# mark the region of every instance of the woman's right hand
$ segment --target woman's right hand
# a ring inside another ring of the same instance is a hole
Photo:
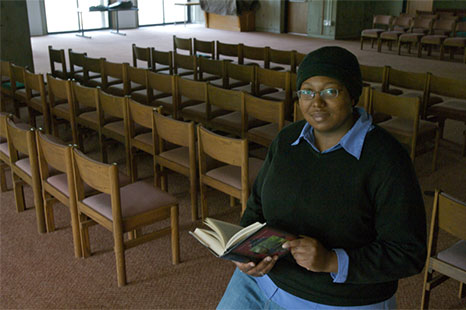
[[[258,277],[263,276],[269,272],[272,269],[276,262],[278,258],[278,256],[272,256],[274,257],[267,256],[261,261],[256,265],[255,263],[251,262],[246,263],[242,263],[234,261],[235,264],[242,272],[247,274],[251,276]]]

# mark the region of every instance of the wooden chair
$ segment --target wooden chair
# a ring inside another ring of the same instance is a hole
[[[10,158],[7,139],[6,124],[7,119],[14,116],[5,112],[0,112],[0,188],[1,192],[5,192],[9,190],[7,186],[6,175],[6,171],[10,166]]]
[[[166,52],[162,51],[155,50],[154,48],[151,48],[151,58],[152,60],[151,71],[163,74],[167,74],[172,75],[173,73],[173,52],[171,51]]]
[[[138,156],[137,151],[141,151],[152,156],[153,157],[154,177],[154,184],[160,188],[160,182],[157,180],[155,170],[155,157],[154,159],[156,145],[154,132],[155,128],[153,115],[152,115],[157,108],[142,104],[141,104],[131,99],[128,102],[129,134],[130,159],[132,174],[131,174],[133,182],[137,180],[139,175],[138,168]],[[147,129],[147,132],[137,133],[135,129],[137,125]]]
[[[16,207],[18,212],[24,211],[26,207],[23,187],[25,183],[33,188],[34,205],[36,214],[37,228],[39,233],[44,233],[46,232],[43,202],[41,192],[40,178],[34,129],[28,126],[15,124],[11,119],[6,119],[6,127],[9,155],[12,180]],[[25,155],[27,157],[20,157],[20,153]]]
[[[363,82],[363,86],[368,86],[372,87],[377,90],[390,93],[394,95],[398,95],[402,93],[402,91],[398,89],[389,89],[387,83],[388,85],[388,76],[390,68],[389,66],[378,66],[366,65],[360,64],[360,68]]]
[[[147,83],[148,91],[149,103],[152,107],[156,107],[163,106],[163,112],[166,114],[171,114],[174,118],[178,118],[178,110],[176,98],[176,83],[174,75],[168,75],[157,73],[152,72],[148,72],[148,85]]]
[[[98,108],[100,124],[100,135],[102,138],[103,149],[105,149],[108,144],[108,139],[121,143],[124,147],[125,161],[126,165],[125,167],[126,174],[132,178],[131,161],[129,136],[130,132],[129,128],[127,104],[129,97],[119,97],[108,94],[99,89],[98,94],[99,99],[98,102]],[[138,133],[142,132],[144,128],[138,127],[134,129]],[[104,158],[104,162],[108,162],[108,158]],[[106,121],[107,119],[111,119],[111,121]]]
[[[240,64],[249,65],[256,65],[260,66],[264,68],[266,63],[268,62],[269,51],[270,47],[266,46],[267,47],[257,47],[245,45],[243,43],[241,58],[240,57],[239,62]],[[245,60],[250,60],[250,62],[245,62]]]
[[[41,187],[44,206],[45,220],[47,232],[53,232],[55,228],[53,205],[58,201],[69,208],[74,248],[74,253],[77,258],[82,256],[78,214],[76,202],[76,195],[74,189],[74,181],[71,152],[73,146],[64,144],[54,137],[36,130],[36,138]],[[54,175],[49,174],[52,166],[58,173]],[[90,188],[85,186],[88,195],[90,192]]]
[[[358,107],[363,108],[366,112],[370,113],[370,97],[371,87],[369,86],[364,86],[361,94],[356,105]],[[373,121],[374,123],[378,123],[382,121],[382,120],[376,120],[376,115],[374,115],[375,113],[372,115]],[[391,118],[388,116],[383,118],[383,120],[387,120]]]
[[[256,143],[266,147],[269,147],[275,137],[282,128],[289,122],[285,121],[285,101],[275,101],[256,97],[249,94],[245,94],[245,110],[247,118],[252,117],[255,119],[267,122],[266,125],[250,128],[245,135],[248,141]]]
[[[208,81],[209,83],[220,87],[227,88],[227,60],[222,60],[210,59],[203,57],[198,57],[198,81]]]
[[[65,79],[69,78],[69,76],[66,64],[65,54],[65,50],[63,49],[53,49],[51,45],[49,45],[48,48],[50,65],[51,71],[51,75],[58,78]],[[55,65],[60,64],[61,69],[57,69]]]
[[[28,107],[29,124],[33,127],[37,127],[36,122],[36,117],[42,114],[43,118],[43,125],[46,133],[51,133],[50,122],[50,116],[49,109],[47,101],[47,95],[44,80],[44,76],[41,74],[34,74],[28,70],[24,70],[24,76],[26,95],[26,103]],[[39,96],[33,96],[34,92],[39,94]]]
[[[304,117],[300,108],[299,105],[298,101],[295,101],[293,107],[294,105],[293,122],[297,122],[303,120],[304,118]]]
[[[455,18],[448,19],[439,19],[434,21],[432,30],[432,34],[421,37],[420,45],[419,49],[421,50],[421,57],[422,55],[422,48],[425,47],[427,48],[427,55],[430,56],[432,51],[432,47],[440,47],[440,56],[444,54],[443,48],[444,49],[443,41],[451,35],[454,31],[456,25],[457,19]]]
[[[19,110],[22,107],[26,106],[26,92],[24,83],[24,72],[26,69],[25,67],[16,65],[11,62],[10,69],[10,85],[12,89],[13,98],[15,106],[15,111],[18,112],[17,116],[20,117]],[[38,95],[36,91],[32,95],[37,96]]]
[[[192,38],[180,38],[175,36],[177,35],[173,35],[173,53],[176,54],[178,53],[178,50],[187,51],[190,56],[193,55],[193,42]]]
[[[107,157],[106,152],[106,148],[104,147],[103,138],[101,131],[101,127],[106,123],[119,120],[108,116],[106,118],[101,120],[98,109],[99,109],[99,101],[98,88],[89,87],[81,85],[75,82],[71,82],[71,87],[73,102],[75,107],[79,106],[82,108],[75,112],[75,120],[78,133],[78,137],[82,150],[85,151],[86,147],[82,142],[82,137],[84,134],[85,130],[91,130],[97,134],[99,151],[100,157],[100,161],[104,161]]]
[[[207,124],[209,119],[218,116],[226,114],[230,112],[219,107],[207,104],[207,82],[187,80],[177,76],[177,99],[181,106],[181,117],[186,121],[193,121],[197,123]]]
[[[434,115],[440,126],[441,136],[443,136],[443,131],[445,124],[445,120],[448,119],[455,120],[466,123],[466,80],[446,78],[434,75],[431,76],[429,91],[426,97],[428,101],[432,95],[437,95],[446,97],[443,102],[430,106],[427,110],[427,117]],[[462,156],[466,156],[466,130],[463,131],[464,141],[462,151]]]
[[[409,30],[413,21],[413,17],[406,15],[401,15],[394,18],[393,26],[390,30],[382,32],[379,37],[378,42],[378,52],[381,52],[382,48],[384,42],[388,42],[387,43],[389,50],[392,50],[392,44],[397,43],[400,36]]]
[[[403,88],[404,90],[401,96],[410,97],[421,97],[421,118],[424,119],[426,118],[426,110],[431,106],[444,100],[437,96],[431,95],[428,99],[426,95],[430,87],[431,73],[421,73],[398,70],[390,67],[388,74],[387,85],[387,89],[384,91],[388,93],[394,92],[392,93],[396,94],[396,90],[391,87],[395,86]]]
[[[6,112],[7,110],[7,101],[12,102],[13,100],[13,93],[11,85],[10,77],[11,75],[10,70],[11,64],[10,62],[1,60],[0,63],[1,86],[0,91],[0,112]]]
[[[288,71],[292,71],[292,68],[296,68],[295,57],[296,50],[288,51],[269,48],[268,51],[268,56],[264,65],[264,68],[273,70],[284,71],[282,70]]]
[[[158,238],[167,234],[171,234],[172,254],[172,263],[176,265],[179,261],[178,203],[175,197],[156,188],[149,182],[139,181],[120,188],[118,177],[118,166],[114,164],[104,164],[91,159],[75,148],[72,153],[75,176],[75,187],[77,199],[83,256],[86,257],[90,255],[90,246],[88,230],[88,217],[113,233],[114,249],[116,260],[118,286],[123,286],[127,284],[125,255],[125,251],[145,242]],[[169,224],[161,229],[125,240],[123,235],[128,232],[139,231],[143,227],[169,218]],[[84,183],[102,193],[88,197],[84,196]]]
[[[110,62],[105,60],[103,63],[102,78],[101,77],[102,85],[102,89],[106,92],[118,96],[124,96],[129,95],[131,90],[128,75],[128,71],[129,63],[118,63]]]
[[[242,50],[243,45],[241,44],[237,44],[223,43],[217,40],[216,43],[216,58],[217,60],[222,59],[226,59],[227,61],[231,61],[240,64],[240,59],[242,59],[243,48]]]
[[[240,90],[253,94],[254,94],[256,90],[255,81],[256,83],[255,74],[255,66],[248,66],[237,64],[231,62],[227,62],[227,83],[228,87],[226,88]]]
[[[155,177],[161,180],[156,183],[161,183],[162,190],[168,192],[167,169],[178,173],[188,177],[190,182],[191,212],[191,216],[193,221],[197,220],[198,216],[197,205],[197,193],[198,183],[197,179],[196,148],[194,122],[185,122],[177,120],[164,116],[157,112],[153,113],[155,128],[154,132],[155,146],[155,154],[154,158],[155,170]],[[177,146],[175,148],[167,149],[167,143]]]
[[[64,80],[52,77],[49,73],[46,77],[47,78],[48,100],[49,105],[51,129],[54,136],[59,137],[59,133],[58,126],[61,121],[65,121],[71,126],[72,142],[74,144],[78,144],[79,142],[76,120],[76,115],[80,113],[75,110],[79,107],[74,104],[71,89],[71,80]]]
[[[420,120],[419,114],[421,105],[420,97],[408,97],[396,96],[381,92],[372,89],[370,96],[371,100],[370,105],[370,114],[381,113],[391,115],[391,119],[378,123],[379,126],[385,129],[389,132],[401,143],[408,147],[411,159],[414,162],[416,154],[420,153],[420,146],[425,146],[426,142],[434,140],[434,144],[432,166],[432,171],[435,171],[440,133],[438,124],[424,120]]]
[[[371,43],[371,48],[375,47],[374,46],[374,42],[377,42],[379,38],[381,33],[385,31],[390,30],[394,17],[390,15],[374,15],[372,23],[372,28],[362,30],[361,34],[360,43],[361,44],[360,49],[363,50],[363,44],[365,39],[370,39]]]
[[[193,41],[193,53],[196,57],[200,57],[204,58],[213,59],[215,58],[215,41],[204,41],[194,38]]]
[[[147,88],[148,82],[148,74],[149,70],[147,69],[133,67],[129,66],[127,69],[130,88],[130,92],[129,94],[132,99],[143,104],[149,104],[148,87]]]
[[[198,61],[196,56],[192,55],[184,55],[176,53],[175,52],[173,56],[174,58],[174,74],[188,78],[193,80],[197,80],[198,78],[198,72],[197,74],[198,67],[197,63]]]
[[[296,52],[295,55],[295,67],[293,68],[291,68],[291,72],[294,73],[296,73],[299,66],[299,65],[306,56],[307,54]]]
[[[85,86],[94,87],[98,86],[100,87],[104,87],[102,78],[104,69],[104,63],[106,59],[102,57],[100,58],[95,58],[84,56],[83,61],[83,83]]]
[[[73,52],[72,49],[68,49],[68,55],[70,67],[70,72],[69,77],[79,82],[80,83],[84,83],[85,79],[84,78],[84,57],[88,55],[87,54],[86,52],[82,53]],[[92,74],[91,73],[90,77],[94,77],[96,75]]]
[[[132,47],[132,51],[133,67],[138,67],[138,63],[140,62],[144,63],[144,64],[143,68],[150,69],[151,69],[152,62],[151,57],[151,50],[150,46],[145,48],[136,46],[133,42]]]
[[[455,198],[439,190],[436,190],[434,199],[427,253],[427,258],[424,276],[423,287],[423,291],[421,303],[421,309],[428,309],[431,291],[446,280],[450,278],[454,279],[460,282],[460,287],[459,298],[462,298],[464,283],[466,283],[466,219],[466,203]],[[447,248],[442,250],[438,249],[438,238],[440,231],[447,233],[447,234],[460,240]],[[438,273],[438,275],[434,277],[434,273]]]
[[[466,21],[461,21],[456,24],[455,32],[455,36],[447,38],[443,41],[443,47],[445,48],[449,48],[450,50],[450,59],[453,59],[454,57],[455,50],[460,49],[462,48],[464,54],[463,59],[463,63],[465,63],[466,65],[466,38],[463,36],[457,36],[456,37],[457,33],[462,33],[466,32]],[[443,59],[443,55],[441,53],[440,58]]]
[[[292,113],[292,109],[291,78],[290,72],[279,71],[257,67],[255,75],[256,79],[255,85],[257,90],[254,93],[258,96],[264,99],[278,101],[283,101],[285,104],[285,117],[290,118]]]
[[[426,35],[431,34],[434,20],[433,18],[420,17],[416,17],[413,21],[413,23],[408,33],[401,34],[398,39],[398,55],[402,54],[401,53],[401,47],[404,45],[408,45],[408,54],[410,54],[413,45],[418,46],[417,55],[419,58],[421,55],[421,45],[420,43],[422,38]]]
[[[198,139],[198,150],[199,164],[201,216],[204,220],[208,215],[207,198],[206,196],[207,186],[211,187],[227,194],[231,197],[230,203],[233,207],[235,198],[240,200],[242,213],[244,212],[251,187],[263,163],[261,159],[253,158],[248,156],[248,143],[247,139],[238,139],[230,138],[216,134],[199,125],[197,126]],[[220,167],[208,170],[207,167],[207,156],[226,164]]]

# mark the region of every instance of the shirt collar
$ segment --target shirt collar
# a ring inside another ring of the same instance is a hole
[[[365,138],[368,132],[372,130],[375,126],[372,123],[372,118],[363,108],[356,107],[355,109],[360,116],[353,126],[340,140],[336,145],[322,152],[319,151],[315,145],[314,128],[310,124],[306,122],[299,136],[291,145],[298,145],[303,139],[309,143],[313,148],[316,151],[320,153],[328,153],[343,148],[347,152],[359,160],[362,150]]]

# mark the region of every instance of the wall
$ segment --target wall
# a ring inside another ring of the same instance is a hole
[[[434,0],[433,7],[435,9],[457,9],[466,10],[466,1],[464,0]]]
[[[44,0],[27,0],[27,7],[30,32],[31,36],[39,36],[47,34],[47,28],[45,18],[45,9]]]
[[[421,0],[423,1],[415,0],[408,0],[407,7],[407,13],[413,15],[415,15],[417,10],[424,11],[432,11],[433,9],[433,0]]]
[[[13,1],[0,1],[0,37],[1,39],[0,58],[14,63],[21,66],[28,66],[30,70],[34,71],[34,66],[33,62],[27,8],[26,0],[17,0]]]
[[[285,1],[281,0],[259,0],[259,6],[256,12],[255,17],[255,21],[256,31],[267,32],[280,33],[284,31],[284,27],[285,25],[284,21],[285,17]]]

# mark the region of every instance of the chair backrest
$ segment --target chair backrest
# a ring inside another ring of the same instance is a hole
[[[87,54],[86,52],[82,53],[73,52],[72,49],[68,49],[69,62],[70,66],[70,77],[75,77],[75,72],[83,70],[84,62],[84,57],[88,55]]]
[[[415,151],[419,124],[421,102],[419,97],[407,97],[397,96],[377,91],[378,90],[371,89],[370,98],[370,114],[382,113],[412,121],[412,135],[409,137],[393,132],[390,133],[401,142],[409,145],[410,149],[411,159],[414,160]]]
[[[290,100],[291,90],[291,80],[290,82],[291,77],[290,72],[279,71],[257,67],[255,77],[256,75],[256,87],[258,91],[259,85],[265,85],[270,87],[277,88],[284,90],[286,93],[287,102]]]
[[[110,85],[109,77],[115,78],[121,80],[123,84],[123,91],[124,95],[128,95],[130,91],[130,85],[128,77],[128,71],[129,63],[119,63],[111,62],[104,60],[103,64],[102,77],[102,88],[107,89]]]
[[[133,66],[137,68],[138,61],[144,62],[145,63],[145,67],[150,69],[152,64],[151,59],[151,48],[149,47],[140,47],[136,46],[133,42],[132,47],[132,52]]]
[[[373,20],[373,28],[376,28],[381,25],[386,27],[388,29],[390,28],[394,19],[394,16],[388,15],[374,15]]]
[[[175,36],[177,35],[173,35],[173,50],[174,54],[178,53],[178,49],[188,51],[189,53],[189,55],[193,55],[193,45],[192,38],[180,38]]]
[[[0,63],[0,74],[2,78],[2,83],[10,80],[10,69],[11,63],[8,61],[1,60]]]
[[[466,80],[462,79],[454,79],[442,77],[434,75],[431,75],[430,80],[429,90],[429,94],[433,93],[439,95],[449,97],[462,99],[466,100]]]
[[[392,68],[390,68],[388,75],[388,86],[392,86],[392,85],[408,89],[422,91],[426,89],[427,85],[426,85],[428,77],[427,73],[423,73],[404,71]]]
[[[131,82],[139,84],[143,86],[147,86],[147,81],[148,69],[129,66],[127,68],[129,82],[131,83]]]
[[[72,100],[71,84],[71,80],[64,80],[57,78],[55,78],[48,73],[46,77],[47,79],[47,87],[49,100],[48,100],[50,108],[52,108],[59,102],[65,100],[69,102]],[[71,106],[74,107],[74,104]]]
[[[207,57],[213,59],[214,59],[215,55],[215,41],[202,41],[195,38],[193,40],[193,52],[195,56],[200,57]]]
[[[72,81],[71,85],[73,100],[76,104],[77,105],[88,107],[95,109],[99,108],[98,107],[98,102],[99,98],[98,93],[99,92],[98,88],[84,86],[78,83]]]
[[[227,62],[226,60],[222,60],[210,59],[203,57],[199,57],[198,60],[199,70],[198,72],[199,76],[199,80],[201,80],[202,81],[204,77],[203,74],[204,73],[212,74],[213,75],[222,77],[222,83],[223,87],[227,87],[228,83],[227,78]]]
[[[151,48],[151,57],[152,61],[151,70],[155,72],[158,72],[168,70],[169,74],[173,74],[173,52],[171,51],[167,51],[169,52],[155,50],[154,48]],[[159,68],[157,68],[157,65],[159,65]]]
[[[244,92],[239,91],[235,90],[231,90],[218,87],[208,84],[207,87],[207,95],[208,93],[207,100],[208,104],[216,106],[226,110],[233,111],[244,111]]]
[[[270,123],[274,123],[278,124],[278,129],[280,130],[283,128],[285,119],[285,102],[281,101],[275,101],[256,97],[252,95],[245,93],[245,110],[248,117],[253,117],[259,120],[265,121]]]
[[[362,107],[365,111],[369,113],[370,111],[370,95],[371,87],[369,86],[365,86],[364,88],[363,86],[362,92],[359,99],[358,100],[357,105],[358,107]]]
[[[269,69],[271,67],[271,63],[286,65],[290,66],[290,71],[294,66],[295,68],[295,55],[296,51],[294,50],[288,51],[269,48],[268,51],[268,56],[264,65],[264,69],[265,68]]]
[[[455,31],[455,35],[453,36],[458,36],[460,32],[461,33],[466,32],[466,21],[461,21],[456,24]]]
[[[175,144],[179,146],[189,147],[191,152],[195,155],[195,135],[194,122],[186,122],[174,119],[170,117],[162,115],[162,114],[154,110],[153,114],[155,127],[155,131],[154,131],[156,138],[158,141],[156,150],[156,154],[163,151],[163,145],[162,140]]]
[[[393,22],[393,27],[392,29],[396,31],[407,31],[411,26],[413,21],[413,17],[408,15],[399,15],[401,16],[397,16]]]
[[[178,69],[181,68],[191,70],[194,72],[194,79],[197,79],[197,57],[193,55],[184,55],[176,53],[174,53],[174,70],[175,74],[178,74]]]
[[[249,83],[251,86],[251,92],[252,94],[255,90],[255,67],[257,66],[247,66],[228,62],[227,65],[227,77],[233,79]],[[230,83],[229,79],[228,82]],[[230,84],[229,87],[231,86]]]
[[[10,161],[12,164],[20,159],[19,154],[20,153],[24,154],[29,156],[30,162],[37,161],[36,147],[35,143],[34,130],[33,128],[27,129],[22,126],[18,126],[11,118],[6,118],[6,127],[8,147],[10,154]],[[30,166],[33,168],[33,165]]]
[[[236,57],[236,61],[237,59],[238,63],[242,56],[242,49],[243,45],[241,44],[237,44],[223,43],[219,41],[216,41],[216,60],[221,59],[221,56]]]
[[[128,133],[127,122],[128,117],[127,116],[127,101],[130,97],[122,97],[111,95],[105,92],[98,88],[98,95],[99,99],[98,104],[98,108],[101,113],[107,114],[114,117],[120,118],[124,120],[125,129],[125,134]]]
[[[201,173],[205,173],[206,168],[205,159],[205,155],[227,164],[242,167],[248,167],[248,144],[247,139],[230,138],[214,133],[199,125],[197,126],[198,140],[198,144],[200,167]],[[243,188],[247,188],[247,176],[248,171],[242,171],[242,176],[245,175],[245,184],[242,184]]]
[[[153,129],[153,119],[152,114],[156,109],[156,108],[146,105],[140,103],[129,98],[128,103],[128,113],[130,124],[130,136],[133,138],[135,134],[132,122],[136,123],[146,128]]]
[[[457,18],[445,18],[443,19],[438,19],[434,21],[432,29],[433,34],[440,34],[449,35],[453,33],[455,29],[457,21]]]
[[[17,85],[16,83],[20,83],[24,84],[24,75],[25,67],[13,64],[12,62],[10,68],[11,77],[10,75],[11,81],[11,88],[16,91]]]
[[[95,73],[102,75],[104,69],[104,63],[106,59],[102,57],[100,58],[94,58],[86,56],[84,56],[83,63],[84,76],[86,80],[89,79],[89,74],[90,72]]]
[[[26,94],[26,99],[28,103],[32,98],[32,90],[39,92],[41,111],[43,113],[45,126],[48,127],[48,112],[47,97],[45,85],[44,78],[43,74],[34,74],[28,70],[24,70],[24,78]],[[46,128],[48,133],[49,128]]]
[[[6,121],[9,116],[10,118],[10,115],[8,113],[0,111],[0,139],[2,142],[2,144],[7,137],[6,128]]]
[[[420,15],[422,16],[415,17],[412,24],[410,31],[410,32],[419,33],[430,33],[432,29],[434,18],[430,17],[426,17],[425,15]]]
[[[153,72],[148,72],[148,82],[147,86],[150,90],[149,94],[151,95],[152,94],[152,90],[156,90],[169,94],[174,94],[175,92],[175,76],[171,75],[162,74]]]
[[[70,177],[72,178],[71,145],[66,145],[62,143],[59,143],[57,138],[46,134],[37,129],[36,134],[36,140],[38,155],[38,159],[41,179],[44,181],[49,177],[50,167],[52,167],[56,170],[65,173],[71,173]],[[70,191],[72,188],[70,186]]]
[[[265,63],[268,62],[268,58],[269,52],[270,47],[266,46],[267,47],[259,47],[243,45],[242,50],[243,48],[243,52],[239,61],[240,64],[244,63],[244,59],[248,59],[262,62],[262,67],[264,67]]]
[[[293,122],[296,122],[304,119],[304,117],[301,110],[299,106],[299,101],[295,101],[293,106],[294,106]]]
[[[54,49],[49,45],[48,47],[49,57],[51,72],[52,76],[58,77],[64,79],[68,78],[68,74],[66,64],[65,54],[65,50],[63,49]],[[55,64],[57,63],[61,65],[61,70],[56,69]]]
[[[176,80],[177,98],[178,102],[181,102],[181,97],[186,97],[192,100],[200,101],[205,102],[207,99],[207,82],[201,81],[196,81],[188,79],[185,79],[179,76],[176,76]]]
[[[388,73],[385,66],[378,66],[366,65],[360,64],[360,68],[363,82],[368,81],[366,82],[378,83],[383,84],[384,82],[386,83],[387,76],[385,75]]]

